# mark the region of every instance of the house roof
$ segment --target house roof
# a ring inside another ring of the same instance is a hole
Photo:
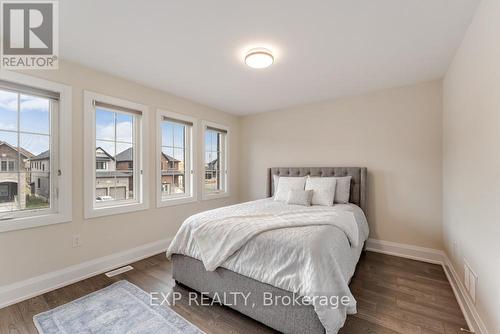
[[[46,150],[48,151],[43,152],[38,155],[31,158],[30,157],[30,161],[41,160],[51,159],[50,158],[50,150]]]
[[[163,152],[162,153],[162,154],[165,158],[167,160],[170,162],[178,162],[181,160],[178,160],[169,155],[168,155]]]
[[[96,150],[96,160],[114,160],[114,158],[105,150],[101,147],[97,147]],[[103,152],[102,153],[98,153],[99,150]]]
[[[30,158],[34,157],[34,154],[20,147],[18,148],[15,147],[6,142],[2,141],[0,141],[0,146],[3,145],[5,145],[9,147],[15,151],[20,153],[26,158]]]
[[[131,147],[121,152],[116,155],[116,161],[119,162],[133,161],[133,148]],[[167,160],[170,162],[178,162],[181,160],[178,160],[169,155],[166,154],[162,152],[162,154],[165,158]],[[112,156],[103,149],[99,147],[95,149],[97,150],[98,149],[102,150],[107,157],[113,160],[114,160]]]
[[[131,147],[121,152],[116,155],[116,161],[118,162],[129,161],[133,161],[133,148]]]

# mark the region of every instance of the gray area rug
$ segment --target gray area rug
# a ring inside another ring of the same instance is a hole
[[[166,305],[160,306],[150,304],[150,295],[128,281],[122,280],[100,290],[46,312],[33,316],[34,323],[40,334],[134,334],[168,334],[172,333],[187,334],[199,334],[203,332],[180,316]]]

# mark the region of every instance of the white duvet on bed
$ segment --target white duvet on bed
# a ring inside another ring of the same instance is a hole
[[[337,333],[344,323],[347,314],[356,313],[356,303],[348,287],[348,283],[353,274],[364,242],[368,236],[368,225],[361,209],[354,204],[338,204],[331,207],[316,206],[308,207],[286,204],[268,199],[264,199],[212,210],[191,216],[183,224],[167,251],[168,258],[173,254],[183,254],[203,261],[206,267],[213,270],[217,265],[254,279],[303,296],[312,297],[348,296],[351,302],[347,307],[332,308],[319,302],[314,304],[315,311],[328,333]],[[277,224],[273,217],[289,217]],[[302,219],[310,218],[310,223],[298,221]],[[211,233],[207,238],[203,238],[203,233]],[[210,242],[214,242],[212,250],[208,248]],[[245,226],[253,223],[259,227]],[[356,239],[353,235],[354,231],[359,234]],[[237,227],[228,226],[232,221]],[[224,238],[224,230],[229,232]],[[266,224],[273,225],[266,229]],[[243,232],[238,236],[238,229]],[[345,219],[351,216],[355,219]]]

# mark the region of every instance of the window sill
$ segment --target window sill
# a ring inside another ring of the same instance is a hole
[[[189,196],[191,197],[185,197],[171,198],[163,200],[160,199],[157,203],[157,208],[173,206],[186,204],[196,202],[196,198],[193,196]]]
[[[0,233],[4,232],[20,230],[45,226],[64,223],[71,222],[72,219],[70,215],[66,215],[59,213],[49,213],[44,215],[25,217],[20,217],[4,220],[0,220]]]
[[[148,209],[148,205],[145,203],[138,203],[134,204],[127,204],[112,206],[98,207],[94,207],[86,210],[85,215],[85,219],[95,218],[100,217],[120,214],[127,213],[144,210]]]
[[[229,192],[222,192],[220,193],[204,193],[202,197],[203,200],[209,200],[225,198],[230,197],[230,196]]]

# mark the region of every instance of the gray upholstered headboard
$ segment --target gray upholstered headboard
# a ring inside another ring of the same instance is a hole
[[[307,176],[307,175],[314,176],[325,177],[334,176],[338,177],[347,176],[352,176],[351,183],[350,198],[350,202],[359,206],[367,214],[366,210],[367,208],[367,169],[363,167],[278,167],[274,168],[270,168],[268,175],[268,195],[273,197],[274,188],[273,179],[273,175],[294,177]]]

